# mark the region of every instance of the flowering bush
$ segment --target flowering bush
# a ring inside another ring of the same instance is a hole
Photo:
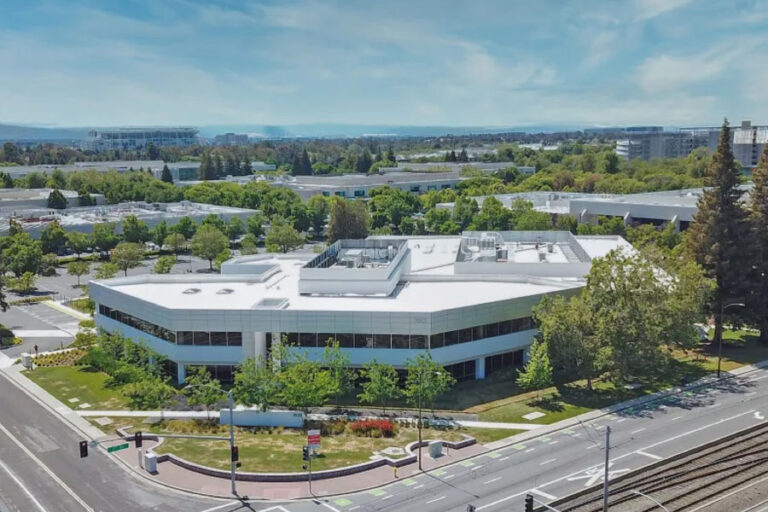
[[[369,419],[371,420],[362,420],[353,422],[349,424],[350,430],[357,435],[371,437],[393,437],[397,432],[397,425],[389,420]]]

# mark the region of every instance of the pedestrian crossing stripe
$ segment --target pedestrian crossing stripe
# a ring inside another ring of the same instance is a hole
[[[411,486],[416,484],[417,482],[416,480],[412,478],[410,478],[403,480],[401,483],[406,486]]]
[[[341,498],[333,501],[335,504],[342,507],[346,507],[354,503],[350,500],[346,498]]]
[[[386,494],[386,491],[385,491],[381,489],[374,489],[368,492],[372,495],[375,496],[380,496]]]
[[[471,461],[467,460],[463,461],[462,460],[459,464],[465,467],[471,467],[475,465],[475,463]]]

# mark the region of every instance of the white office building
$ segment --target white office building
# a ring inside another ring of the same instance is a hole
[[[171,127],[167,128],[157,127],[147,128],[122,128],[90,130],[87,139],[80,144],[84,150],[128,150],[145,148],[150,143],[157,147],[170,146],[189,146],[198,143],[198,129],[189,127]]]
[[[167,356],[180,382],[184,380],[187,366],[205,365],[221,380],[231,380],[233,367],[249,357],[269,355],[272,343],[284,339],[313,358],[320,359],[327,339],[336,338],[354,368],[375,359],[402,369],[407,360],[426,350],[458,379],[481,379],[500,367],[522,364],[536,332],[530,311],[545,295],[578,293],[594,258],[606,255],[612,248],[632,248],[622,237],[578,237],[566,232],[466,232],[460,237],[386,237],[339,241],[319,255],[257,255],[235,258],[223,264],[221,275],[140,275],[90,282],[90,295],[97,304],[95,324],[108,331],[116,331]]]

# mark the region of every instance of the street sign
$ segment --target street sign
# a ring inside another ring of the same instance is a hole
[[[129,448],[129,443],[125,443],[123,444],[112,446],[107,448],[107,452],[111,453],[114,452]]]
[[[321,435],[320,430],[309,430],[307,437],[307,445],[312,449],[316,450],[320,448],[321,439]]]

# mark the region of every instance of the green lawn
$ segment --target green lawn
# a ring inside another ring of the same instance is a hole
[[[56,398],[66,405],[74,408],[83,403],[89,403],[92,409],[127,409],[126,402],[118,390],[105,388],[104,385],[107,375],[84,366],[59,366],[57,367],[38,367],[31,371],[25,371],[24,375],[47,391]],[[80,402],[74,403],[68,402],[72,398],[78,398]]]

